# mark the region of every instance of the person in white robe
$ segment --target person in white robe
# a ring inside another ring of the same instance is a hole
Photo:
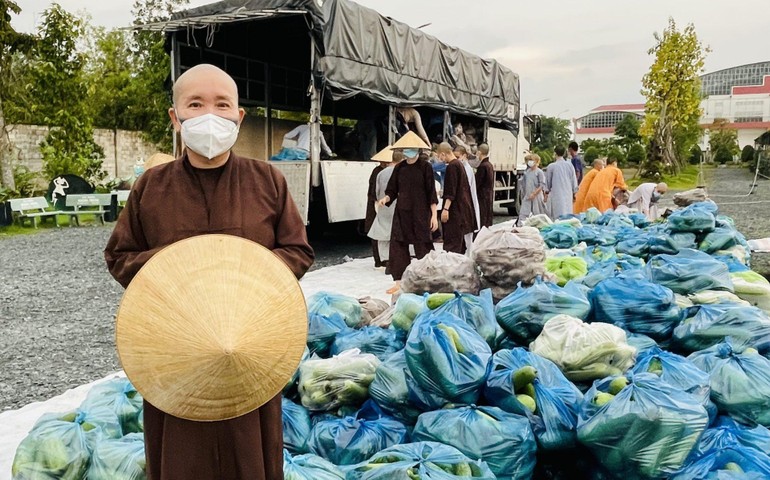
[[[574,167],[571,163],[564,159],[565,149],[563,146],[556,146],[554,150],[555,154],[555,160],[546,168],[546,182],[547,204],[550,213],[550,217],[555,220],[564,215],[568,215],[573,213],[573,202],[578,189],[577,179]]]
[[[387,262],[389,259],[389,252],[393,218],[398,199],[389,206],[381,206],[379,202],[375,202],[375,208],[376,214],[375,219],[367,235],[370,238],[377,241],[378,250],[381,262]],[[395,165],[403,159],[403,154],[397,150],[392,156],[393,160],[390,165],[378,174],[376,181],[376,198],[380,199],[384,197],[387,186],[394,171]]]
[[[668,189],[667,184],[663,183],[643,183],[631,193],[627,203],[628,209],[634,209],[643,214],[651,221],[655,221],[659,216],[657,207],[657,203],[662,195],[666,193]]]

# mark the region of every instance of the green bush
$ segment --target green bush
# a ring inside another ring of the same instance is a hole
[[[608,160],[612,158],[617,159],[617,165],[620,167],[624,167],[626,163],[626,156],[623,151],[618,147],[614,146],[609,148],[607,152],[607,156]]]
[[[733,159],[732,155],[728,149],[720,147],[721,148],[717,149],[714,157],[715,162],[719,163],[720,165],[724,165],[729,162]]]
[[[690,152],[689,163],[692,165],[699,165],[703,157],[703,153],[699,145],[695,144],[692,148]]]
[[[741,161],[745,163],[748,162],[754,163],[755,150],[754,147],[750,145],[747,145],[742,149],[741,154]]]
[[[14,182],[16,186],[16,191],[19,197],[32,197],[40,187],[39,182],[41,177],[39,172],[32,172],[26,165],[18,165],[14,167],[13,175],[14,173]]]
[[[640,144],[633,144],[629,149],[627,156],[627,161],[629,164],[638,165],[642,163],[646,157],[646,151],[644,147]]]
[[[759,153],[759,173],[767,177],[770,177],[770,153],[766,150]]]
[[[553,162],[554,151],[547,149],[538,149],[534,151],[540,158],[540,168],[542,169],[549,165],[549,164]]]
[[[584,158],[585,164],[589,165],[601,155],[598,148],[594,146],[589,146],[585,151]]]

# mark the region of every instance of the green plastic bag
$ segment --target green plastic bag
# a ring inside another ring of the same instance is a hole
[[[571,280],[579,279],[585,277],[588,272],[587,262],[583,258],[568,256],[555,257],[547,258],[545,262],[546,270],[555,275],[557,284],[562,287]]]

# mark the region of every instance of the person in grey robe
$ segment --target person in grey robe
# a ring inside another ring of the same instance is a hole
[[[573,202],[578,189],[577,179],[573,165],[564,159],[565,149],[563,146],[559,145],[554,148],[555,156],[555,161],[549,165],[546,171],[546,192],[548,196],[547,205],[552,219],[557,219],[563,215],[568,215],[573,213]]]
[[[539,167],[541,159],[538,154],[528,154],[525,158],[528,167],[520,179],[518,188],[520,204],[518,221],[521,226],[530,216],[544,214],[548,214],[544,198],[544,193],[546,186],[546,181],[545,174]]]
[[[661,196],[666,193],[668,189],[667,184],[663,183],[643,183],[632,192],[628,200],[627,205],[628,209],[635,209],[646,216],[650,221],[654,221],[658,219],[657,203]]]
[[[376,241],[378,245],[378,250],[381,261],[386,262],[389,260],[389,252],[393,218],[397,203],[397,200],[388,206],[382,206],[375,200],[376,216],[368,232],[368,237]],[[395,165],[403,159],[403,154],[399,151],[393,151],[393,159],[389,166],[379,173],[376,179],[376,199],[383,198],[389,181],[393,173]]]

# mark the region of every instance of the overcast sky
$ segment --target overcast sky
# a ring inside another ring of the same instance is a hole
[[[581,116],[597,106],[605,104],[642,102],[640,81],[653,60],[645,53],[654,43],[653,32],[663,30],[672,16],[681,27],[693,22],[701,41],[712,49],[706,60],[706,72],[743,64],[770,60],[770,41],[767,34],[770,5],[767,0],[742,0],[735,2],[720,0],[533,0],[357,0],[362,4],[415,27],[430,23],[424,30],[445,42],[486,58],[494,58],[521,75],[522,107],[528,104],[530,112],[571,118]],[[59,4],[69,11],[88,11],[94,24],[112,27],[130,25],[132,0],[60,0]],[[19,30],[32,31],[41,12],[50,4],[50,0],[16,0],[24,12],[12,21]],[[192,7],[212,2],[205,0],[191,0]]]

